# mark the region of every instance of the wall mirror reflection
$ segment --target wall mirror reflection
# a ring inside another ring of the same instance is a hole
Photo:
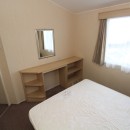
[[[37,29],[36,31],[36,35],[38,50],[38,56],[41,60],[41,58],[46,58],[52,56],[56,55],[55,54],[54,41],[54,30],[52,29]]]

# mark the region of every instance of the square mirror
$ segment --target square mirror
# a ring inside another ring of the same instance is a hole
[[[38,54],[39,59],[44,58],[50,57],[51,56],[55,56],[54,40],[54,30],[52,29],[37,29],[36,32],[36,38],[37,42]]]

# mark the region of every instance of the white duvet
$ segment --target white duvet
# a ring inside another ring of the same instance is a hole
[[[85,79],[79,83],[63,91],[49,99],[39,104],[31,109],[29,113],[29,117],[32,124],[36,130],[130,130],[130,98],[122,94],[94,82],[90,80]]]

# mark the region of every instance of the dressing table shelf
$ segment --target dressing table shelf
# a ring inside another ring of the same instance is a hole
[[[37,80],[33,80],[25,83],[25,86],[28,87],[32,87],[35,86],[33,87],[43,86],[43,82],[39,80],[35,79]]]
[[[29,103],[30,102],[42,101],[46,99],[46,94],[43,92],[45,91],[43,91],[39,89],[40,90],[37,90],[33,92],[26,94],[26,99]]]
[[[27,94],[27,97],[30,98],[39,98],[40,99],[45,98],[45,96],[42,91],[38,90],[37,91]]]
[[[68,75],[70,75],[74,73],[75,72],[79,71],[81,69],[77,67],[72,67],[68,69]]]

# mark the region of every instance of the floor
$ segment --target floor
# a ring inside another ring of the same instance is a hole
[[[64,90],[66,88],[60,87],[62,86],[58,86],[54,88],[49,90],[46,92],[47,98],[49,98],[54,95]]]
[[[28,113],[30,109],[34,106],[38,104],[39,103],[33,103],[23,102],[17,105],[12,105],[9,107],[8,108],[4,114],[0,117],[0,130],[34,130],[32,125],[31,124],[29,120]],[[47,92],[47,98],[49,98],[54,95],[63,90],[65,89],[59,86],[56,87],[48,91]]]
[[[6,104],[0,104],[0,116],[8,107],[8,105]]]

